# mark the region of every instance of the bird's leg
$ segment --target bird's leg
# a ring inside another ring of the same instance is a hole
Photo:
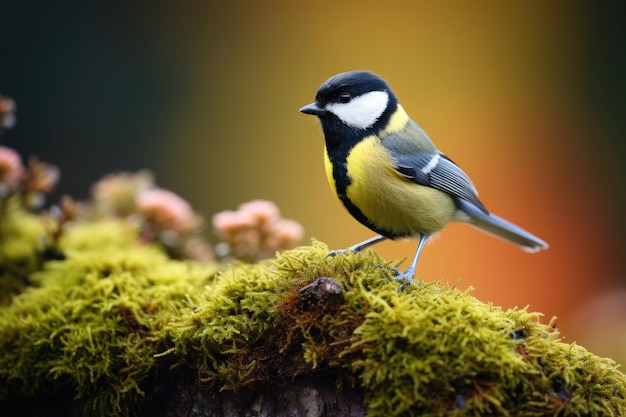
[[[408,286],[412,283],[414,275],[416,270],[416,266],[422,251],[425,243],[429,236],[424,234],[422,234],[419,241],[417,249],[415,255],[411,264],[407,270],[395,276],[395,278],[399,280],[403,280],[407,281]]]
[[[326,257],[339,255],[340,254],[344,254],[348,252],[359,252],[383,240],[387,239],[387,237],[380,235],[378,235],[354,245],[344,250],[334,250],[329,252]]]
[[[378,236],[376,236],[359,243],[352,246],[347,249],[348,250],[355,252],[359,252],[377,243],[386,239],[388,238],[379,234]]]

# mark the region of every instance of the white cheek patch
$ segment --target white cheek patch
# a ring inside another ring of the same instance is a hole
[[[357,97],[346,103],[331,103],[326,106],[326,110],[332,112],[342,121],[349,126],[361,129],[365,129],[371,127],[380,117],[386,109],[389,99],[388,93],[384,91],[372,91]]]

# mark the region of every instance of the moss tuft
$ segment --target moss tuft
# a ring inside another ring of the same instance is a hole
[[[0,306],[8,304],[12,296],[22,291],[27,285],[28,274],[39,269],[41,262],[41,255],[45,249],[45,228],[44,223],[40,217],[28,213],[21,210],[16,197],[5,200],[0,200]]]
[[[128,414],[144,393],[144,383],[155,366],[154,353],[161,349],[160,330],[171,318],[189,293],[202,286],[215,271],[214,267],[202,267],[196,264],[169,260],[160,250],[136,245],[136,237],[124,223],[110,221],[93,224],[77,224],[68,231],[62,245],[67,256],[66,260],[47,262],[43,270],[32,274],[33,285],[12,299],[12,304],[2,309],[0,323],[0,399],[6,400],[10,395],[31,396],[59,391],[69,386],[88,409],[96,411],[98,415],[115,415]]]

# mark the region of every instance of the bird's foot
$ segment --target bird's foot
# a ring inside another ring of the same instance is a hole
[[[415,268],[411,267],[408,268],[408,269],[403,272],[400,272],[397,268],[393,268],[394,271],[395,269],[394,279],[399,280],[397,281],[402,281],[404,286],[410,286],[413,282],[413,280],[415,272]]]
[[[349,253],[355,253],[357,252],[353,250],[349,248],[350,249],[333,250],[329,251],[325,256],[324,259],[326,259],[330,257],[334,257],[340,255],[345,255]]]
[[[382,268],[386,269],[390,271],[394,279],[402,282],[402,286],[403,288],[412,284],[414,276],[415,268],[409,267],[406,271],[402,272],[396,267],[389,267],[382,265],[375,265],[374,269],[378,268]]]

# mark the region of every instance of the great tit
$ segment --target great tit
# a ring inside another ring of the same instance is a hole
[[[427,238],[453,221],[462,221],[515,244],[530,253],[549,248],[546,242],[517,226],[490,213],[477,197],[477,191],[468,176],[449,158],[437,149],[426,133],[408,116],[385,80],[369,71],[352,71],[335,75],[323,83],[318,91],[314,102],[301,108],[299,112],[317,116],[321,124],[325,138],[325,169],[330,186],[350,214],[361,223],[379,235],[352,246],[348,250],[359,251],[385,239],[419,238],[417,250],[409,268],[396,278],[412,281],[418,260]]]

